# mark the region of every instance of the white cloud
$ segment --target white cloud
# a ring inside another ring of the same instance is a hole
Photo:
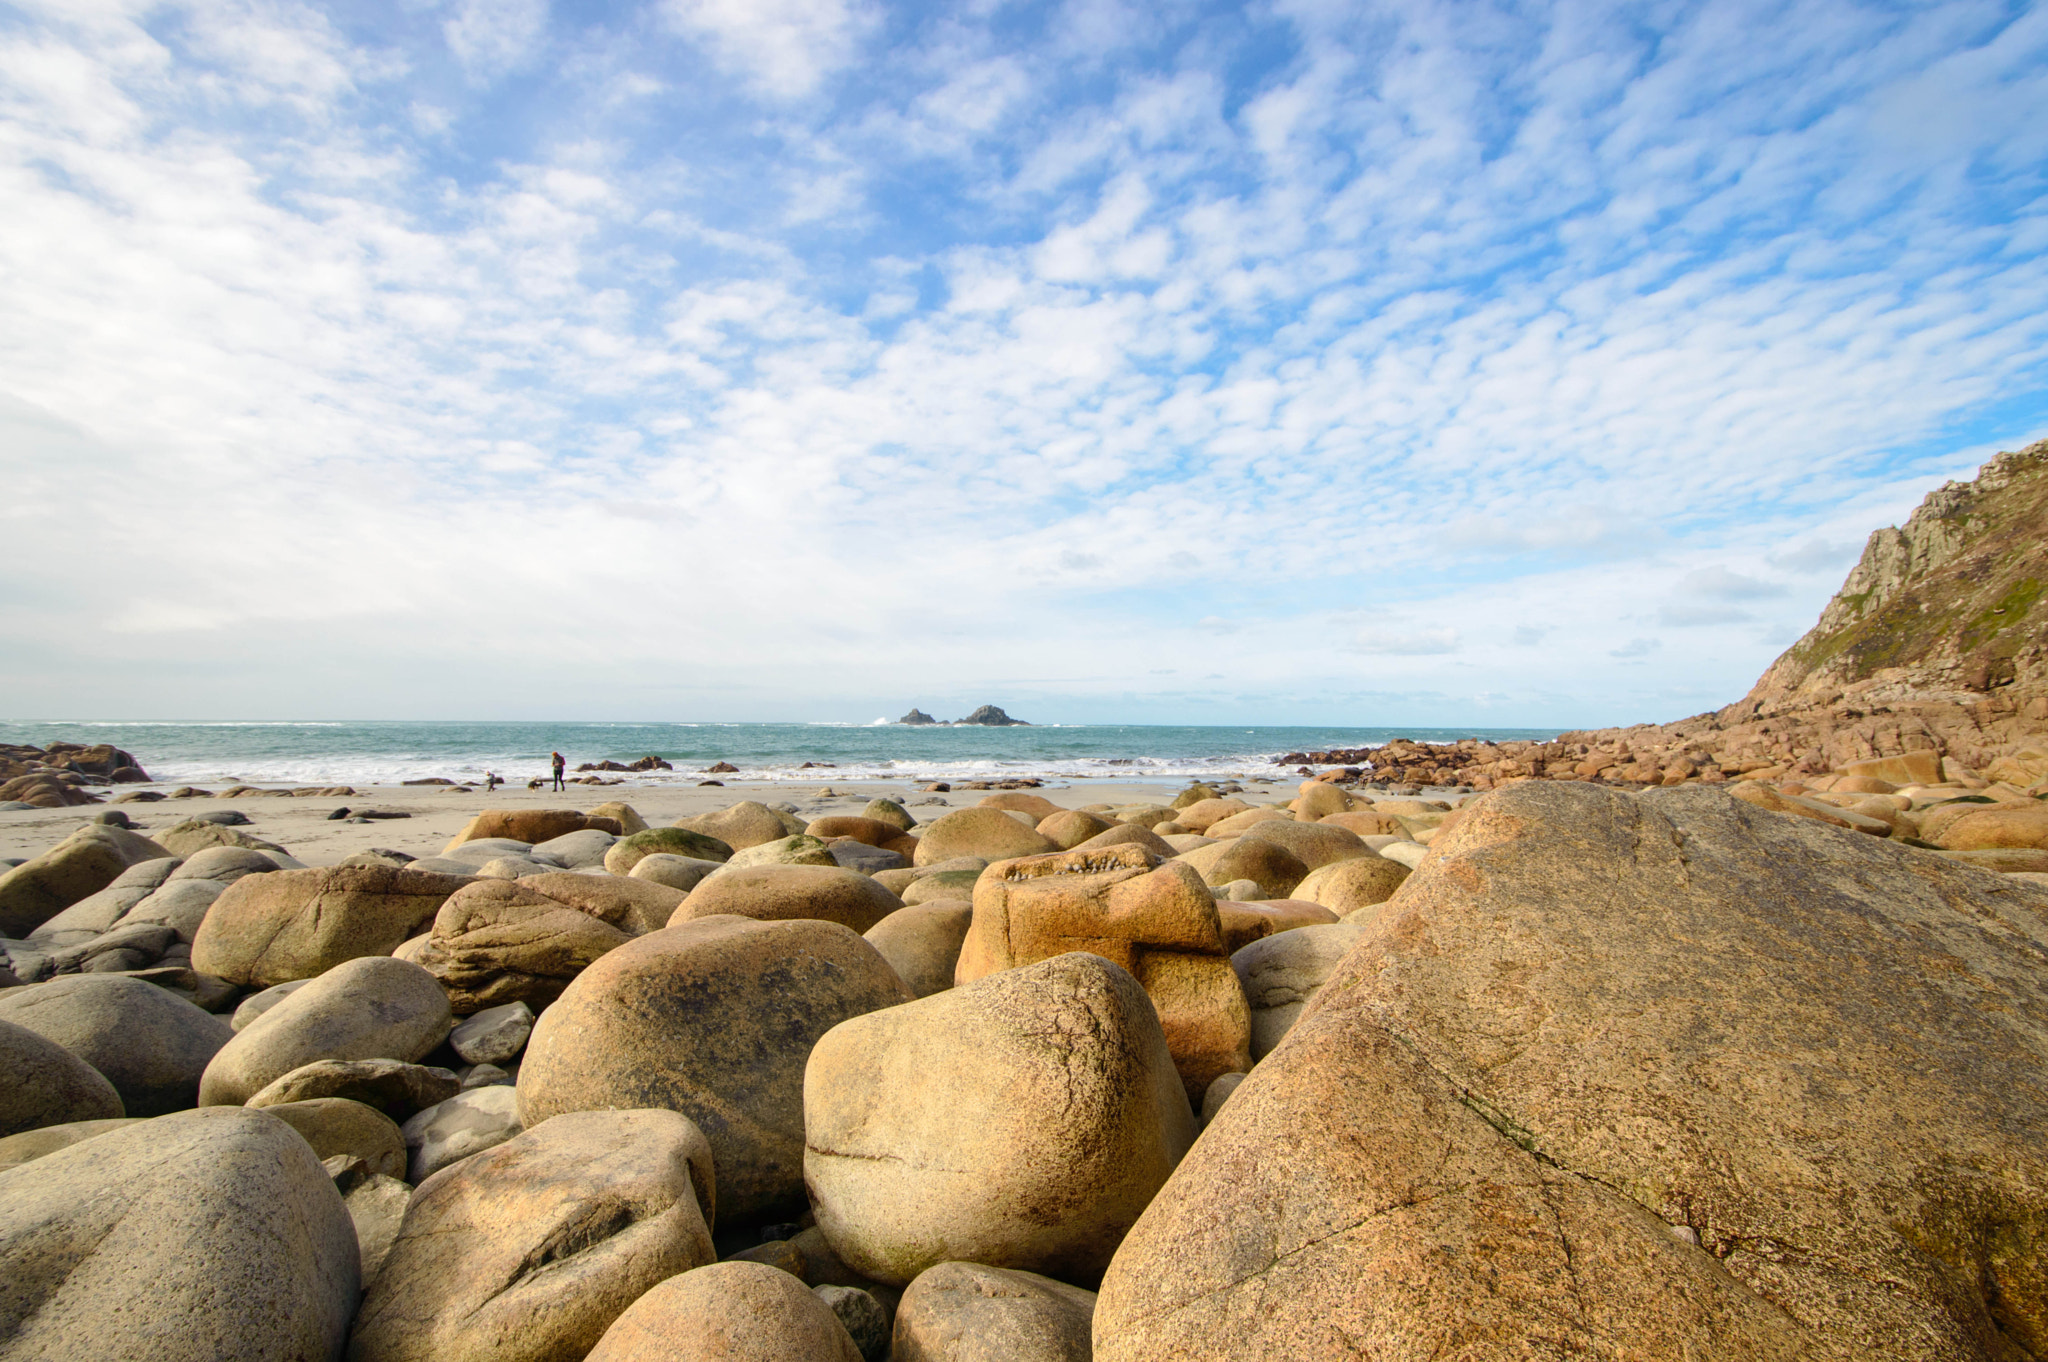
[[[1785,595],[1785,587],[1780,584],[1761,580],[1718,566],[1693,570],[1678,581],[1677,588],[1682,594],[1724,601],[1747,601]]]
[[[1449,654],[1459,651],[1460,636],[1457,630],[1450,628],[1431,628],[1385,631],[1375,626],[1358,631],[1353,643],[1361,652],[1401,656],[1428,656]]]
[[[1774,20],[1732,47],[1724,23],[1574,27],[1564,10],[1516,14],[1484,45],[1429,3],[1366,21],[1347,6],[1295,18],[1316,57],[1243,74],[1228,59],[1236,16],[1154,7],[1114,51],[1076,65],[1061,38],[1124,22],[1077,3],[1044,48],[965,14],[893,17],[846,6],[678,5],[667,12],[695,42],[777,102],[736,112],[686,44],[531,9],[442,11],[477,73],[525,63],[550,93],[512,112],[485,80],[434,79],[428,53],[360,50],[309,10],[233,8],[209,30],[51,8],[0,36],[0,345],[0,526],[12,548],[0,628],[60,650],[65,665],[10,687],[18,705],[415,714],[668,705],[754,718],[916,689],[1038,677],[1039,711],[1116,703],[1139,716],[1328,714],[1575,723],[1672,716],[1732,700],[1817,610],[1866,533],[2010,439],[1996,414],[2037,388],[2048,329],[2048,210],[2025,170],[2023,119],[1975,135],[1975,178],[1941,177],[1873,132],[1879,95],[1983,44],[1974,31],[1918,30],[1917,51],[1851,12]],[[2033,27],[1996,36],[1995,80],[2024,91]],[[1735,625],[1705,649],[1650,633]]]
[[[455,11],[442,27],[450,51],[475,79],[489,81],[520,68],[533,59],[546,33],[549,19],[549,0],[457,0]]]
[[[721,66],[744,77],[757,91],[780,98],[796,98],[811,92],[828,75],[852,60],[864,36],[879,20],[871,10],[853,0],[664,0],[663,10],[679,29],[702,42]]]

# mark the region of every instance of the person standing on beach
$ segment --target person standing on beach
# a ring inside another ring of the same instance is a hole
[[[551,753],[553,780],[552,790],[559,792],[565,792],[566,787],[564,777],[566,762],[564,756],[558,751]]]

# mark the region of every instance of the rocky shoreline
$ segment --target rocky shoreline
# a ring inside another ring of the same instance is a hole
[[[1698,1358],[2003,1362],[2048,1355],[2048,705],[2012,506],[2041,487],[2041,446],[1880,535],[1828,614],[1741,702],[1710,716],[1524,744],[1454,743],[1295,753],[1306,780],[994,791],[971,803],[951,791],[677,785],[577,809],[540,795],[452,787],[227,791],[254,812],[140,787],[86,816],[98,788],[148,779],[115,748],[10,749],[9,864],[0,877],[0,1357],[665,1362],[1152,1362],[1376,1356]],[[1900,616],[1953,626],[1902,654]]]
[[[1522,779],[1486,795],[1406,800],[1316,777],[1272,800],[1245,786],[1190,787],[1168,802],[1088,803],[1006,791],[970,803],[818,793],[807,810],[690,789],[696,811],[653,825],[636,805],[467,807],[450,789],[411,793],[411,809],[280,800],[302,829],[354,823],[386,843],[431,816],[424,855],[378,845],[311,866],[266,833],[277,814],[112,808],[0,878],[0,1269],[58,1304],[0,1343],[68,1355],[410,1358],[1285,1358],[1336,1355],[1358,1330],[1510,1341],[1563,1301],[1581,1304],[1561,1338],[1599,1352],[1649,1333],[1723,1355],[1843,1356],[1838,1341],[1880,1339],[1887,1357],[1964,1357],[1984,1298],[2029,1328],[2048,1320],[2023,1264],[2048,1248],[2011,1225],[2048,1225],[2041,1145],[2048,1081],[2048,805],[1996,785],[1972,795],[1915,757],[1801,792],[1769,779],[1631,793],[1581,781]],[[1997,1234],[2003,1247],[1965,1297],[1929,1237]],[[50,1216],[88,1205],[103,1249],[75,1266]],[[1803,1057],[1824,1044],[1860,1075],[1851,1091],[1813,1090]],[[1474,1294],[1468,1262],[1518,1262],[1525,1295]],[[1966,1202],[1925,1190],[1961,1148],[1974,1169]],[[1884,1269],[1895,1284],[1876,1296],[1819,1289]],[[1289,1278],[1278,1298],[1250,1287],[1243,1266]],[[1922,996],[1948,960],[1974,982]],[[1595,1039],[1634,1008],[1620,1053]],[[179,1319],[178,1347],[146,1322]]]

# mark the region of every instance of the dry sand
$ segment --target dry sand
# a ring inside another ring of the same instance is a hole
[[[234,799],[199,798],[0,813],[0,858],[34,857],[108,807],[119,809],[143,832],[165,829],[207,810],[235,809],[252,820],[245,831],[281,846],[306,865],[327,865],[369,848],[390,848],[418,857],[433,856],[478,812],[487,808],[590,808],[615,799],[631,805],[652,826],[665,826],[680,817],[714,811],[748,798],[771,805],[791,803],[804,819],[857,811],[878,795],[902,802],[922,824],[951,808],[976,805],[991,792],[963,790],[930,795],[902,780],[816,784],[776,782],[732,783],[722,786],[571,786],[566,794],[501,786],[494,794],[423,786],[357,787],[355,797],[240,796]],[[1029,791],[1065,808],[1169,801],[1188,782],[1153,783],[1076,780]],[[360,823],[330,820],[328,814],[340,807],[400,810],[411,817]],[[1294,786],[1245,782],[1245,797],[1256,804],[1292,798]]]

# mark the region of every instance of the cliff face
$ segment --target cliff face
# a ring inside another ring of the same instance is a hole
[[[1470,784],[1479,789],[1530,776],[1635,785],[1810,777],[1858,762],[1914,754],[1928,772],[2048,785],[2048,546],[2048,440],[1989,461],[1971,483],[1949,483],[1931,493],[1903,527],[1879,529],[1814,628],[1771,666],[1741,702],[1673,723],[1567,733],[1548,743],[1392,744],[1368,751],[1287,754],[1285,764],[1371,764],[1375,780],[1399,784]]]
[[[2048,692],[2048,609],[2042,606],[2043,585],[2048,582],[2048,440],[2014,453],[2002,453],[1984,466],[1974,483],[1949,483],[1931,493],[1902,528],[1882,528],[1871,535],[1862,557],[1812,630],[1775,662],[1737,707],[1759,716],[1813,707],[1980,702],[1997,691],[2022,701]]]

